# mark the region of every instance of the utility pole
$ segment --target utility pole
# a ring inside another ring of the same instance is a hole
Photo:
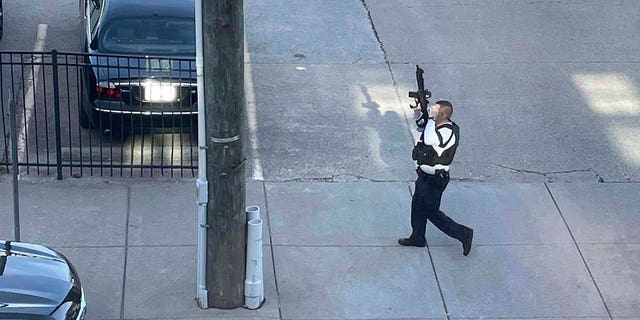
[[[198,0],[196,6],[197,17],[196,24],[202,23],[196,31],[201,31],[198,48],[202,55],[201,67],[203,84],[199,88],[202,92],[204,111],[203,120],[199,120],[199,126],[204,126],[204,141],[199,141],[200,147],[206,150],[199,153],[206,154],[205,168],[206,172],[206,181],[201,181],[204,177],[199,178],[198,186],[208,190],[206,197],[206,224],[200,227],[206,229],[206,264],[202,281],[206,284],[205,294],[198,297],[206,296],[208,307],[227,309],[242,307],[244,303],[244,283],[246,255],[245,173],[244,168],[245,160],[243,152],[244,88],[244,33],[243,0]],[[201,191],[198,198],[205,198]],[[195,63],[199,64],[198,54]],[[201,308],[205,304],[200,300]],[[198,269],[202,268],[201,261]]]

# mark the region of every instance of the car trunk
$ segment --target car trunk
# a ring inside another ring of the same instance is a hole
[[[109,89],[117,89],[120,95],[119,100],[126,105],[126,109],[134,110],[163,111],[188,111],[196,108],[197,96],[197,85],[195,65],[195,61],[191,60],[176,58],[121,57],[100,56],[91,58],[95,74],[98,76],[97,85]],[[117,100],[117,95],[112,98]]]

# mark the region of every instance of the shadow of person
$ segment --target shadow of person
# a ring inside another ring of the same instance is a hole
[[[393,181],[402,180],[409,180],[413,179],[413,175],[411,157],[412,139],[408,130],[405,124],[405,119],[396,112],[389,108],[391,110],[380,111],[384,108],[372,98],[368,87],[364,84],[359,84],[360,91],[365,100],[360,105],[366,112],[366,124],[363,132],[365,141],[369,144],[369,153],[368,157],[373,169],[378,171],[372,176],[380,176],[384,179]]]

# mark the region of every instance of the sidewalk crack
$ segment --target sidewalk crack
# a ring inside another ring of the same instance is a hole
[[[267,219],[267,222],[269,233],[270,246],[269,247],[271,252],[272,264],[273,269],[275,286],[276,290],[278,311],[279,313],[279,319],[283,319],[282,312],[280,297],[280,291],[276,269],[276,261],[274,251],[274,247],[273,234],[271,228],[271,222],[270,220],[271,216],[269,210],[269,203],[267,197],[266,186],[266,182],[262,181],[262,185],[263,193],[265,201],[265,211]]]
[[[494,163],[487,163],[494,166],[495,166],[515,172],[520,172],[536,174],[542,175],[546,177],[549,175],[553,174],[557,174],[580,173],[593,173],[597,176],[600,177],[592,168],[584,169],[578,169],[559,171],[550,171],[546,172],[524,169],[520,169]]]
[[[314,177],[308,178],[304,177],[300,177],[288,179],[272,181],[270,182],[279,182],[283,183],[292,182],[325,182],[329,183],[350,182],[398,182],[396,181],[384,180],[376,179],[364,176],[353,174],[334,174],[327,177]],[[343,179],[339,178],[343,177]]]
[[[450,320],[451,318],[446,302],[440,281],[438,277],[435,265],[430,246],[427,239],[427,241],[426,246],[432,268],[434,275],[434,276],[438,289],[443,305],[446,317],[447,320]]]
[[[130,216],[131,208],[131,194],[132,188],[129,184],[127,187],[127,205],[125,230],[124,259],[123,279],[122,281],[121,294],[120,319],[124,319],[125,296],[125,292],[127,273],[127,266],[128,250],[129,244],[128,244]]]
[[[605,183],[604,177],[597,172],[592,168],[581,169],[577,169],[554,171],[539,171],[527,169],[519,168],[512,167],[491,162],[472,162],[475,164],[487,165],[496,167],[507,170],[513,173],[524,173],[540,175],[546,178],[548,182],[554,182],[552,175],[580,173],[592,174],[599,183]],[[474,178],[461,178],[460,181],[483,181],[482,179]],[[463,161],[458,163],[464,163]]]
[[[564,224],[568,231],[582,261],[601,299],[605,309],[610,319],[613,319],[612,314],[604,298],[604,296],[595,279],[592,272],[589,267],[583,254],[581,249],[576,240],[574,235],[569,226],[558,204],[549,187],[547,183],[544,183],[545,186],[556,208],[564,223]]]
[[[373,21],[369,7],[366,2],[366,0],[361,0],[361,2],[365,9],[367,13],[368,19],[375,37],[383,54],[384,60],[387,64],[389,64],[386,51],[384,47],[384,45],[380,38],[377,30]]]
[[[428,241],[427,239],[426,242],[426,246],[429,258],[430,264],[431,264],[434,276],[443,305],[444,310],[445,314],[447,320],[450,320],[451,318],[446,302],[442,288],[441,284],[438,277],[434,261],[431,251],[431,246]],[[407,184],[407,189],[411,198],[413,196],[410,184]]]
[[[362,4],[366,10],[369,22],[370,22],[371,28],[378,43],[381,51],[383,54],[384,63],[385,63],[388,69],[391,79],[396,96],[399,106],[402,105],[402,99],[400,95],[398,83],[395,76],[385,48],[383,43],[380,37],[372,17],[370,8],[369,7],[365,0],[361,0]],[[403,108],[404,118],[408,128],[407,133],[412,142],[416,142],[415,138],[411,129],[413,125],[409,119],[410,118],[407,113],[408,108]]]

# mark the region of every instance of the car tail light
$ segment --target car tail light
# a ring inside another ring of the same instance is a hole
[[[121,96],[120,89],[117,88],[113,82],[109,82],[104,81],[100,82],[96,85],[96,91],[98,98],[102,99],[115,100],[120,100]]]

